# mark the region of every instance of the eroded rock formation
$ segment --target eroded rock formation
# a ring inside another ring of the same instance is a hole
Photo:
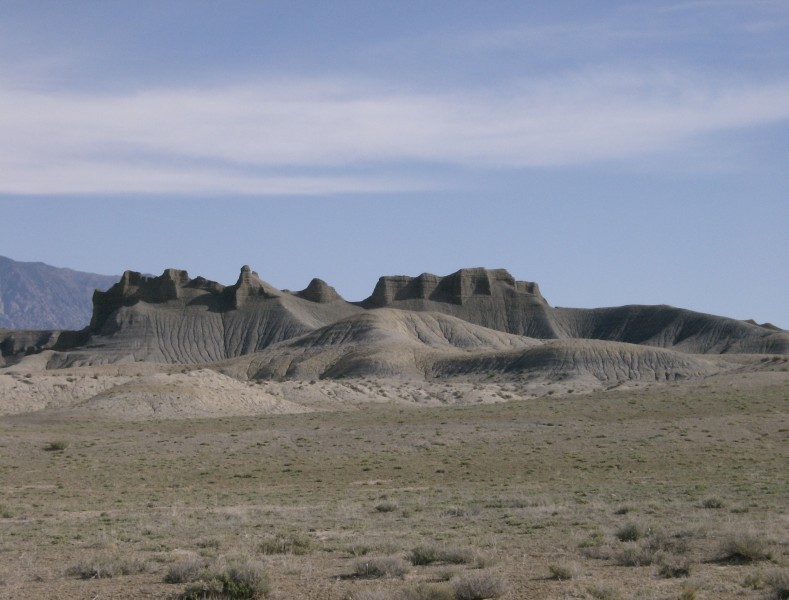
[[[574,363],[599,377],[634,371],[633,364],[659,378],[706,372],[707,364],[692,362],[688,354],[764,353],[789,354],[789,333],[780,329],[660,305],[589,309],[555,308],[548,304],[536,283],[515,280],[506,270],[464,269],[443,277],[430,274],[381,277],[370,297],[359,303],[346,302],[328,283],[314,278],[303,291],[277,290],[244,265],[235,284],[227,286],[199,277],[192,279],[185,270],[168,269],[155,278],[128,271],[108,291],[94,293],[94,311],[90,326],[82,332],[46,332],[6,333],[2,339],[3,362],[9,363],[26,354],[53,349],[50,367],[134,361],[195,364],[217,362],[262,352],[251,371],[281,378],[307,372],[312,377],[405,373],[447,374],[486,369],[543,369],[547,356],[572,370]],[[567,343],[538,351],[533,347],[551,341]],[[640,347],[667,349],[670,353],[635,350]],[[611,344],[580,344],[580,340],[595,340]],[[686,355],[681,360],[672,358],[677,352]]]

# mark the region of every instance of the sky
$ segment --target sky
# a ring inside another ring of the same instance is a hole
[[[0,256],[119,276],[126,269],[156,274],[171,266],[230,285],[246,263],[278,289],[302,290],[314,276],[328,281],[349,301],[367,298],[381,275],[449,274],[463,267],[507,268],[517,279],[537,282],[551,305],[579,307],[662,304],[789,327],[789,2],[778,0],[553,1],[378,0],[284,1],[120,0],[114,2],[7,0],[0,1]]]

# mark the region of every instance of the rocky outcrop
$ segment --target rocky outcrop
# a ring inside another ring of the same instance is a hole
[[[383,307],[390,306],[399,301],[418,300],[426,300],[463,305],[474,297],[493,297],[498,288],[510,290],[515,293],[531,296],[544,302],[536,283],[515,280],[509,272],[503,269],[488,270],[483,268],[471,268],[460,270],[450,275],[441,277],[425,272],[417,277],[401,276],[385,276],[380,278],[371,296],[363,304],[369,307]]]
[[[227,289],[232,299],[232,308],[239,308],[253,302],[257,299],[266,299],[279,297],[281,293],[270,285],[260,279],[257,273],[251,270],[249,266],[246,265],[242,267],[237,284]]]
[[[442,312],[477,325],[513,334],[545,339],[563,338],[563,333],[553,314],[553,310],[542,296],[536,283],[515,280],[510,273],[502,269],[487,270],[482,268],[460,270],[448,276],[440,277],[430,274],[423,274],[417,277],[396,276],[380,278],[372,295],[360,304],[368,309],[390,307],[405,310]]]
[[[130,306],[142,302],[149,304],[161,304],[180,299],[193,299],[197,296],[206,294],[218,296],[224,291],[223,286],[200,277],[192,281],[185,270],[166,269],[161,276],[155,277],[146,276],[134,271],[125,271],[119,282],[104,292],[96,290],[93,297],[94,310],[90,325],[91,332],[100,333],[111,315],[120,308]]]
[[[264,281],[248,266],[243,266],[236,284],[227,287],[200,277],[191,280],[186,271],[167,269],[158,278],[127,271],[118,283],[105,292],[95,292],[94,301],[95,309],[87,339],[74,344],[68,352],[57,353],[50,360],[50,368],[112,362],[139,361],[193,364],[213,362],[252,353],[284,340],[294,338],[363,310],[342,300],[330,286],[315,279],[304,292],[297,294],[284,293]],[[66,350],[60,343],[54,350]]]
[[[373,293],[362,305],[370,309],[389,307],[407,310],[442,312],[485,327],[514,334],[543,339],[591,339],[621,342],[672,349],[687,353],[764,353],[789,354],[789,333],[777,328],[665,306],[628,306],[594,309],[553,308],[545,301],[536,283],[516,281],[506,270],[463,269],[446,277],[424,274],[417,277],[397,276],[380,278]]]
[[[753,319],[749,319],[742,322],[752,325],[756,325],[762,328],[767,329],[773,331],[782,331],[781,329],[773,324],[768,322],[760,324]]]
[[[342,297],[337,293],[335,289],[322,280],[315,277],[304,290],[296,293],[296,295],[312,302],[321,303],[326,303],[338,301],[344,301]]]

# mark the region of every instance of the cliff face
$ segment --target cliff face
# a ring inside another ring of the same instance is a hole
[[[425,273],[417,277],[393,276],[380,278],[372,294],[362,305],[368,308],[390,307],[406,310],[442,312],[485,327],[514,334],[542,339],[589,339],[621,342],[679,350],[688,353],[764,353],[789,354],[789,333],[769,325],[763,325],[695,312],[664,305],[652,306],[635,305],[595,309],[552,308],[544,298],[535,282],[517,281],[504,269],[490,270],[476,268],[461,270],[444,278]]]
[[[380,278],[371,296],[361,304],[368,308],[390,307],[408,310],[441,312],[484,327],[519,335],[544,339],[553,339],[563,337],[562,327],[556,322],[552,309],[542,295],[536,283],[515,280],[510,273],[503,269],[487,270],[482,268],[460,269],[451,275],[443,277],[425,273],[417,277],[396,276]]]
[[[105,292],[94,293],[94,312],[89,329],[90,339],[68,353],[54,358],[52,366],[90,364],[99,362],[142,361],[191,364],[219,361],[255,352],[278,342],[305,334],[363,309],[346,302],[329,286],[316,280],[305,290],[296,294],[275,289],[245,265],[235,285],[225,286],[199,277],[192,279],[185,270],[167,269],[159,277],[149,277],[128,270],[115,285]]]
[[[488,270],[483,268],[460,269],[451,275],[440,277],[426,272],[416,277],[402,276],[385,276],[380,278],[371,296],[364,303],[370,307],[386,307],[398,302],[413,300],[422,300],[463,305],[474,297],[498,297],[507,291],[532,297],[545,303],[536,283],[515,280],[509,272],[503,269]]]
[[[134,306],[141,302],[150,305],[164,305],[169,303],[173,306],[190,307],[206,307],[215,312],[226,312],[240,309],[263,301],[282,297],[283,293],[261,279],[258,274],[245,265],[242,269],[235,285],[227,286],[199,277],[191,279],[186,271],[174,269],[166,269],[159,277],[148,277],[136,272],[126,271],[119,282],[105,292],[97,290],[93,295],[94,311],[90,328],[93,333],[101,333],[112,315],[121,308]],[[336,300],[343,300],[337,295]]]
[[[312,302],[323,304],[338,301],[342,301],[341,297],[332,286],[320,279],[313,278],[306,289],[296,293],[298,296]]]

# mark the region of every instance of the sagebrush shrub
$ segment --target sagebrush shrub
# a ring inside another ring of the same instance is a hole
[[[408,572],[409,566],[407,562],[398,557],[380,557],[363,560],[356,563],[355,569],[355,573],[358,577],[369,578],[383,578],[402,577]]]
[[[268,577],[263,567],[260,563],[248,561],[237,564],[232,564],[223,569],[215,570],[208,570],[203,573],[200,581],[191,585],[179,596],[180,600],[203,600],[207,599],[218,600],[259,600],[265,598],[270,591]]]
[[[590,586],[586,591],[596,600],[620,600],[621,596],[621,592],[617,588],[605,585],[599,585],[597,586]]]
[[[648,545],[631,542],[626,547],[621,550],[617,556],[617,563],[623,566],[635,567],[648,566],[655,562],[658,553]]]
[[[309,553],[313,548],[313,540],[308,536],[303,534],[295,533],[286,534],[282,533],[277,533],[266,537],[259,543],[258,549],[261,553],[269,555],[282,554],[304,555]]]
[[[702,503],[702,507],[708,509],[719,509],[724,507],[724,502],[719,498],[715,497],[711,497],[705,499]]]
[[[379,502],[375,507],[376,511],[382,513],[393,512],[398,509],[398,505],[393,502]]]
[[[765,579],[765,582],[770,589],[774,597],[778,600],[789,600],[789,570],[781,570],[777,571],[774,571],[768,574]]]
[[[183,593],[178,596],[178,600],[217,600],[223,598],[223,587],[221,582],[217,580],[202,580],[187,586]]]
[[[479,572],[475,573],[465,573],[454,579],[451,583],[453,589],[457,600],[482,600],[496,598],[500,597],[505,593],[507,588],[505,580],[499,575],[491,572]]]
[[[483,568],[489,566],[493,562],[489,558],[468,548],[451,547],[449,548],[432,545],[421,545],[412,549],[408,555],[408,560],[415,566],[423,566],[436,563],[459,564],[471,565],[474,568]]]
[[[419,583],[419,584],[402,589],[395,596],[395,600],[456,600],[455,592],[451,586],[445,583]]]
[[[679,596],[679,600],[696,600],[698,588],[694,586],[690,586],[682,589]]]
[[[639,540],[644,534],[644,530],[638,525],[634,523],[629,523],[618,529],[615,535],[621,542],[631,542]]]
[[[549,570],[551,575],[550,578],[556,580],[562,581],[571,580],[573,577],[573,570],[570,566],[562,564],[556,564],[552,565],[549,565]]]
[[[206,568],[207,564],[205,560],[193,557],[179,561],[171,565],[164,577],[164,583],[177,584],[191,582],[199,579]]]
[[[391,595],[387,592],[383,590],[359,590],[352,593],[348,598],[348,600],[391,600]]]
[[[417,566],[422,566],[429,565],[436,562],[439,562],[439,550],[436,546],[421,545],[412,549],[408,554],[408,558],[412,565]]]
[[[771,558],[771,553],[768,544],[762,539],[754,534],[746,533],[733,534],[724,539],[720,547],[720,561],[744,564],[763,560],[767,560]]]
[[[147,571],[147,564],[141,561],[117,556],[98,556],[89,560],[81,562],[67,570],[68,575],[78,577],[82,579],[100,579],[141,573]]]
[[[686,561],[681,561],[664,559],[661,563],[658,572],[659,576],[666,578],[678,578],[690,576],[690,564]]]

